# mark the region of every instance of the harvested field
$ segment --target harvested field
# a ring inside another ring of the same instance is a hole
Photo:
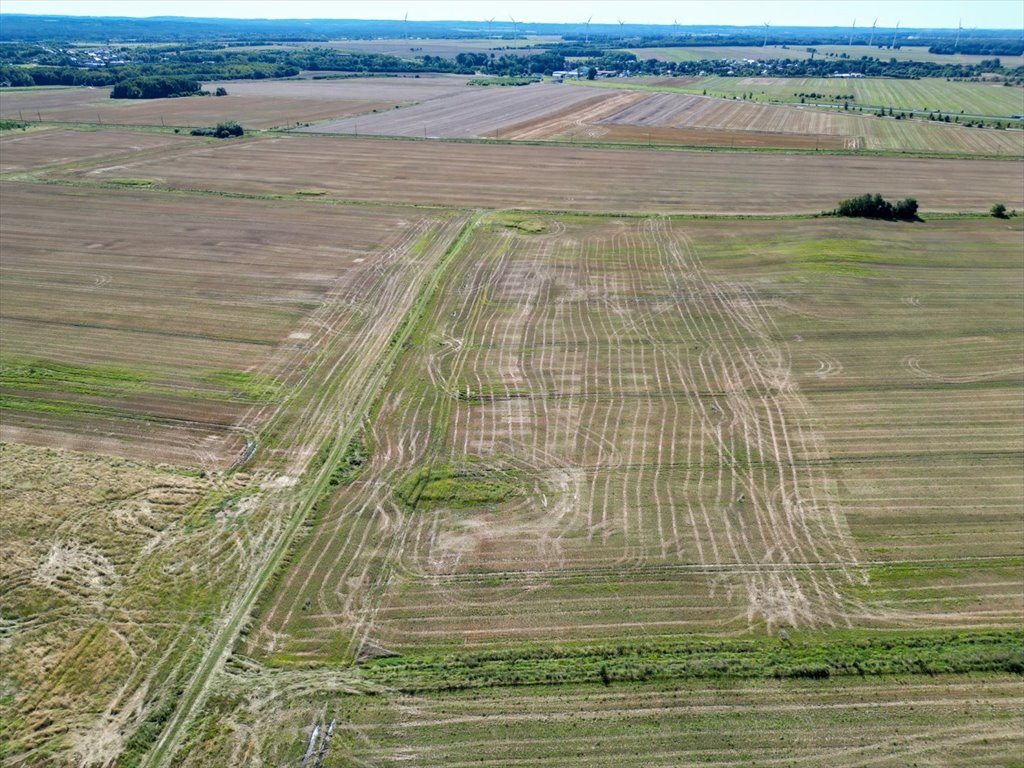
[[[165,133],[108,130],[102,131],[77,131],[56,129],[0,133],[0,173],[29,170],[46,166],[110,158],[131,156],[137,159],[153,150],[160,150],[185,144],[191,138]]]
[[[339,491],[247,641],[246,652],[273,664],[343,661],[384,650],[406,654],[544,641],[625,643],[640,628],[649,641],[698,634],[771,632],[778,628],[1015,628],[1024,618],[1024,596],[1019,590],[1024,544],[1019,463],[1024,456],[1024,375],[1019,258],[1020,228],[989,221],[899,225],[827,220],[785,224],[595,220],[502,214],[475,230],[415,344],[401,359],[368,436],[371,459],[357,480]],[[922,387],[914,368],[885,362],[904,345],[939,350],[943,340],[977,335],[984,326],[995,344],[961,364],[987,372],[967,388],[957,375]],[[956,301],[979,301],[986,310],[906,318],[915,308],[895,298],[929,286]],[[983,467],[984,480],[966,481],[970,465]],[[972,262],[969,278],[954,265]]]
[[[557,36],[532,36],[528,39],[425,39],[387,39],[330,41],[324,46],[343,51],[374,53],[397,56],[403,58],[419,58],[427,55],[454,58],[459,53],[464,52],[493,54],[496,56],[537,53],[532,48],[538,44],[546,42],[558,42],[561,38]],[[494,29],[495,35],[512,34],[513,27],[509,20],[497,22]]]
[[[506,20],[496,22],[494,29],[495,38],[469,38],[447,39],[417,38],[395,38],[338,40],[318,42],[317,46],[345,52],[383,54],[411,60],[428,56],[439,56],[450,59],[463,52],[492,54],[496,56],[511,55],[530,55],[536,53],[534,46],[546,42],[557,42],[562,39],[558,36],[532,36],[527,39],[501,39],[502,34],[513,35],[513,24]],[[245,46],[226,50],[236,50],[304,48],[309,46],[309,42],[299,42],[257,46]]]
[[[188,768],[223,763],[241,752],[266,754],[275,765],[299,765],[313,724],[338,720],[330,753],[353,763],[385,767],[407,765],[464,768],[469,766],[552,765],[588,768],[635,768],[693,766],[728,768],[775,764],[845,768],[868,765],[901,768],[908,765],[1012,765],[1019,754],[1021,730],[1024,726],[1019,676],[897,677],[883,680],[783,681],[698,681],[681,690],[672,684],[511,688],[385,697],[358,695],[309,673],[281,691],[246,697],[254,682],[244,676],[232,681],[231,691],[252,702],[238,719],[215,711],[208,715],[210,739],[183,763]],[[280,731],[244,727],[248,722],[280,723]]]
[[[1019,86],[1007,87],[999,83],[949,82],[943,79],[923,78],[918,80],[875,78],[851,79],[823,78],[766,78],[708,77],[692,82],[673,86],[695,93],[706,91],[708,95],[730,97],[753,93],[753,100],[800,103],[801,93],[818,93],[841,103],[845,94],[852,95],[851,105],[892,108],[896,110],[939,111],[1006,118],[1009,114],[1024,114],[1024,89]],[[640,78],[631,82],[642,85],[657,82],[647,78]]]
[[[664,61],[681,62],[727,59],[749,59],[754,60],[777,59],[807,59],[811,55],[802,47],[794,46],[785,48],[775,45],[765,47],[759,46],[682,47],[640,48],[623,49],[636,55],[639,60],[644,61],[652,58]]]
[[[635,145],[730,148],[847,150],[857,148],[858,140],[829,135],[742,130],[728,130],[627,125],[612,123],[582,126],[559,138],[574,141],[584,140]]]
[[[656,151],[642,152],[597,148],[469,145],[331,137],[283,136],[208,147],[177,157],[78,171],[73,178],[96,181],[125,177],[152,179],[170,187],[259,194],[286,193],[312,186],[340,199],[503,208],[510,207],[611,212],[748,213],[755,214],[806,213],[829,209],[852,192],[877,190],[888,198],[917,197],[925,211],[987,211],[995,199],[1012,208],[1024,209],[1024,193],[1020,164],[1007,161],[935,160],[832,156],[801,157]]]
[[[101,124],[187,126],[210,125],[232,119],[249,128],[271,128],[390,109],[399,104],[408,104],[456,91],[464,85],[466,78],[355,78],[350,79],[313,81],[234,81],[204,84],[209,91],[223,85],[229,93],[224,97],[197,97],[141,100],[115,100],[109,98],[110,88],[72,88],[48,90],[26,89],[6,89],[0,102],[0,118],[38,120],[44,121]]]
[[[897,61],[913,61],[932,62],[942,64],[978,64],[987,59],[994,58],[990,55],[980,54],[931,54],[926,47],[904,46],[895,49],[889,48],[881,50],[873,46],[861,45],[845,46],[816,45],[818,58],[831,54],[838,56],[845,52],[851,59],[859,59],[865,56],[887,60],[894,57]],[[1014,57],[1002,57],[1005,66],[1013,66]]]
[[[629,92],[621,92],[614,95],[573,104],[552,114],[508,126],[502,129],[501,137],[515,140],[531,140],[546,139],[559,135],[568,135],[586,125],[597,122],[609,115],[615,114],[627,106],[645,98],[645,94]]]
[[[417,76],[413,75],[312,79],[265,80],[261,81],[247,80],[204,83],[204,88],[213,89],[222,85],[232,94],[236,93],[242,97],[274,100],[284,98],[291,98],[314,101],[346,101],[379,102],[394,104],[417,103],[462,92],[467,89],[468,76],[422,74]]]
[[[3,298],[0,327],[4,342],[0,382],[4,411],[0,433],[6,439],[134,455],[191,465],[218,466],[234,458],[284,401],[304,385],[308,365],[339,335],[357,349],[363,334],[371,331],[366,301],[387,300],[384,295],[362,298],[370,286],[399,277],[409,248],[428,246],[435,224],[447,217],[379,210],[370,219],[361,210],[298,204],[273,204],[178,196],[138,189],[102,191],[7,183],[2,186]]]
[[[794,59],[803,60],[811,58],[806,46],[789,46],[785,48],[774,45],[765,47],[759,46],[737,47],[730,46],[716,47],[633,48],[628,50],[642,60],[653,58],[665,61],[681,62],[708,59]],[[880,50],[876,47],[864,45],[814,45],[819,59],[831,54],[838,56],[843,53],[856,60],[865,56],[887,60],[894,58],[900,61],[919,61],[946,64],[977,64],[992,56],[963,54],[949,55],[929,53],[926,47],[905,46],[895,49]]]
[[[15,768],[291,766],[707,766],[1016,765],[1024,751],[1024,517],[1024,275],[1020,218],[934,217],[929,212],[1024,208],[1021,162],[453,142],[283,134],[217,142],[153,132],[41,130],[3,135],[5,178],[0,187],[0,540],[0,761]],[[587,99],[514,122],[520,137],[594,129],[673,140],[824,141],[844,136],[751,130],[744,111],[716,113],[728,129],[686,124],[693,109],[638,91],[558,87]],[[920,199],[925,220],[911,224],[826,217],[676,217],[671,212],[807,213],[873,191]],[[273,100],[276,83],[252,83],[251,98]],[[601,122],[626,109],[633,123]],[[136,135],[170,142],[130,144]]]
[[[718,128],[728,130],[746,130],[811,134],[837,134],[836,124],[841,117],[832,113],[816,110],[802,110],[779,106],[753,104],[700,96],[666,93],[657,93],[630,105],[604,119],[606,123],[683,128]]]
[[[642,133],[638,130],[624,130],[618,126],[626,126],[699,130],[659,134],[663,143],[683,143],[690,139],[694,143],[724,146],[759,146],[856,149],[920,152],[949,152],[963,154],[1002,154],[1024,158],[1024,132],[974,128],[918,121],[903,121],[789,106],[778,106],[672,93],[653,94],[599,120],[597,124],[584,129],[583,134],[612,140],[635,138]],[[764,135],[745,139],[738,131],[749,131]],[[604,133],[600,132],[606,126],[617,126]]]
[[[521,87],[470,87],[455,95],[429,101],[410,108],[395,110],[380,114],[340,120],[317,125],[305,130],[323,133],[356,133],[368,135],[444,138],[504,137],[504,128],[509,125],[539,119],[578,103],[599,101],[593,93],[554,84],[535,84]]]

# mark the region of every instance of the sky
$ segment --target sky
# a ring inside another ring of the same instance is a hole
[[[485,20],[495,17],[506,21],[510,15],[524,22],[582,23],[591,15],[594,23],[615,23],[620,19],[629,23],[696,24],[751,25],[769,22],[774,26],[849,26],[855,18],[859,27],[868,27],[877,16],[879,28],[892,27],[955,28],[962,21],[964,29],[981,28],[1024,29],[1024,0],[714,0],[497,0],[269,0],[3,0],[0,10],[9,13],[26,13],[104,16],[182,16],[244,18],[316,18],[401,19],[408,12],[410,20]]]

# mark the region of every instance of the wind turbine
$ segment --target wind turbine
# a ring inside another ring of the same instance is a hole
[[[510,15],[510,17],[509,17],[513,24],[514,29],[513,40],[517,40],[517,23],[515,19]]]
[[[408,30],[408,12],[406,12],[404,17],[403,24],[403,28],[405,35],[405,39],[407,40],[409,39]]]
[[[868,46],[871,47],[873,44],[873,38],[878,18],[877,20],[877,16],[872,25],[871,29],[871,33],[870,33]]]
[[[957,34],[954,47],[954,53],[956,53],[958,49],[960,39],[960,35],[962,30],[962,19],[960,19],[958,23],[958,27]]]
[[[589,27],[592,19],[592,15],[591,17],[589,17],[585,24],[586,30],[586,37],[585,44],[589,44]]]
[[[853,37],[855,32],[856,22],[856,18],[855,18],[852,25],[848,44],[850,46],[852,46]]]
[[[763,48],[766,48],[769,32],[770,22],[764,22],[765,31],[765,35],[763,44]]]
[[[496,17],[492,17],[492,18],[488,20],[488,37],[492,39],[492,24]]]
[[[678,20],[674,20],[673,23],[674,33],[674,37],[678,37],[678,32],[679,24]]]
[[[618,20],[618,23],[620,27],[620,44],[624,42],[624,34],[623,27],[624,23],[622,20]]]
[[[897,38],[900,21],[898,21],[893,36],[891,48],[895,49],[896,40]]]

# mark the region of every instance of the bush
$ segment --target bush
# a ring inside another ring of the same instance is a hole
[[[228,94],[227,90],[223,87],[218,87],[215,92],[215,96],[219,97],[228,95]]]
[[[918,202],[913,198],[907,198],[894,204],[886,201],[879,193],[872,194],[865,194],[841,201],[839,206],[830,214],[839,216],[893,220],[913,221],[917,220]]]
[[[1006,206],[1002,203],[995,203],[990,210],[991,215],[996,218],[1004,219],[1008,218]]]

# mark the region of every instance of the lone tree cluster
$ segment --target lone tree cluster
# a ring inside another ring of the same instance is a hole
[[[224,138],[239,137],[244,135],[244,130],[242,126],[236,122],[222,122],[211,128],[203,127],[191,129],[190,134],[196,136],[210,136],[218,138]]]
[[[841,201],[838,207],[831,212],[832,215],[850,217],[869,218],[887,220],[917,221],[918,202],[913,198],[906,198],[895,203],[887,202],[879,193],[871,194],[866,193],[862,195]]]

